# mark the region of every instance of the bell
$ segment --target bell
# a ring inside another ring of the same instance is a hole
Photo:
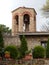
[[[25,21],[28,21],[27,17],[26,19],[25,17]]]

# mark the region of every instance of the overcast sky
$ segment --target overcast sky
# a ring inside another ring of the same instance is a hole
[[[40,9],[41,9],[44,4],[45,4],[46,0],[0,0],[0,24],[4,24],[9,27],[12,28],[12,15],[11,11],[19,7],[24,7],[22,6],[34,8],[36,10],[37,14],[37,29],[38,31],[40,26],[43,22],[47,21],[46,20],[43,16]]]

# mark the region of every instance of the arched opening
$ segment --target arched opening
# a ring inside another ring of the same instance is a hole
[[[25,14],[23,18],[24,23],[23,27],[24,25],[24,31],[29,31],[29,29],[30,17],[28,14]]]
[[[19,19],[18,15],[15,16],[16,21],[16,25],[17,24],[20,22],[18,21]]]
[[[19,16],[17,14],[15,17],[16,23],[15,21],[16,27],[17,32],[18,32],[18,28],[19,26],[18,27],[19,23]]]

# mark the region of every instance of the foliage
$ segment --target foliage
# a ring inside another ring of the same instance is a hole
[[[46,50],[46,58],[49,58],[49,37],[48,40]]]
[[[1,57],[2,49],[3,47],[4,49],[4,42],[1,30],[0,33],[0,55]]]
[[[0,33],[0,48],[3,48],[4,46],[4,42],[1,30]]]
[[[20,36],[20,41],[22,41],[23,37],[23,35]]]
[[[49,9],[49,0],[46,0],[46,4],[44,5],[42,9],[44,10],[42,11],[47,11],[48,13]]]
[[[18,55],[17,54],[17,59],[21,59],[22,56],[21,53],[20,47],[17,47],[17,51]]]
[[[10,54],[10,52],[9,51],[5,51],[5,54]]]
[[[40,30],[43,31],[48,32],[49,30],[49,0],[46,0],[46,3],[43,5],[42,9],[42,13],[47,20],[45,25],[45,22],[44,25],[41,26]]]
[[[21,52],[21,56],[24,57],[26,53],[27,50],[28,52],[27,42],[24,35],[22,36],[20,36],[21,43],[20,48]]]
[[[45,49],[41,46],[36,46],[34,49],[32,55],[33,53],[33,58],[44,58],[45,53]]]
[[[42,8],[42,12],[45,17],[48,18],[49,18],[49,0],[46,0],[46,2]]]
[[[11,33],[11,29],[8,29],[10,28],[5,26],[7,25],[0,24],[0,31],[2,31],[2,33]]]
[[[17,50],[16,46],[10,45],[11,46],[7,46],[5,49],[5,51],[9,51],[10,53],[11,58],[16,59],[17,57]]]

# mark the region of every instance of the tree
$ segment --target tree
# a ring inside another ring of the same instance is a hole
[[[42,25],[40,29],[42,30],[40,31],[43,31],[48,32],[49,30],[49,0],[46,0],[46,2],[42,8],[42,13],[44,16],[44,18],[45,16],[47,20],[45,24]]]
[[[0,31],[2,31],[2,33],[11,33],[11,29],[8,29],[10,28],[5,26],[7,25],[1,24],[0,25]]]
[[[42,9],[43,13],[46,17],[49,17],[49,0],[46,0],[46,4],[44,5]]]
[[[49,37],[48,40],[46,50],[46,58],[49,58]]]
[[[21,52],[21,56],[24,57],[27,51],[28,51],[27,42],[24,35],[22,36],[20,36],[21,43],[20,48]]]
[[[1,30],[0,32],[0,55],[1,57],[2,50],[4,47],[4,42]]]
[[[4,46],[4,42],[1,30],[0,33],[0,48],[3,48]]]

